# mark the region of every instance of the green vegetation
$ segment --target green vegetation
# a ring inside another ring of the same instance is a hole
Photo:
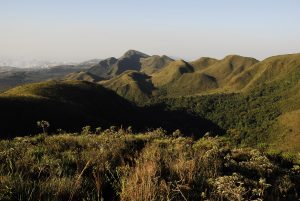
[[[268,94],[252,93],[250,95],[236,94],[218,94],[211,95],[190,97],[172,98],[168,98],[156,101],[165,103],[168,107],[169,110],[186,110],[191,113],[210,120],[225,130],[227,130],[229,135],[236,135],[231,137],[235,137],[238,143],[242,143],[254,145],[264,142],[267,140],[270,128],[276,119],[281,113],[280,109],[278,107],[278,102],[280,101],[280,97],[273,97]],[[158,104],[153,102],[150,104]]]
[[[69,131],[77,131],[85,125],[108,127],[112,125],[122,125],[126,126],[133,125],[134,117],[138,112],[138,108],[131,103],[118,96],[113,92],[104,88],[99,85],[87,82],[73,81],[48,81],[39,83],[23,85],[12,89],[0,94],[0,109],[3,116],[4,120],[0,127],[1,138],[28,135],[40,132],[40,129],[37,129],[36,122],[40,120],[48,121],[51,124],[50,131],[54,131],[57,129],[61,129]]]
[[[37,121],[44,120],[50,123],[49,131],[53,132],[59,129],[71,132],[77,131],[86,125],[90,125],[94,128],[98,127],[107,128],[111,126],[132,126],[135,131],[145,131],[152,128],[162,127],[169,132],[179,129],[186,134],[192,134],[197,138],[201,137],[205,132],[222,133],[222,130],[211,122],[203,118],[198,118],[183,111],[165,111],[163,105],[159,105],[142,108],[135,105],[119,96],[114,92],[94,83],[79,81],[49,81],[39,83],[23,85],[12,89],[0,94],[0,110],[5,119],[0,127],[1,138],[10,138],[18,136],[32,135],[42,131],[35,126]]]
[[[143,58],[139,61],[141,62],[141,67],[140,71],[145,73],[149,75],[154,73],[163,68],[169,64],[174,60],[165,55],[161,56],[155,55],[145,58]]]
[[[225,138],[206,136],[196,141],[181,137],[177,130],[173,135],[178,137],[167,137],[164,130],[159,129],[140,134],[132,134],[130,128],[117,130],[113,127],[96,134],[89,128],[85,127],[81,133],[70,134],[66,133],[49,136],[44,133],[33,137],[19,137],[12,140],[0,140],[0,200],[138,200],[297,200],[300,187],[300,166],[277,154],[266,153],[263,149],[259,150],[251,148],[235,148]]]
[[[113,57],[101,61],[96,65],[89,69],[87,72],[99,77],[106,78],[110,78],[119,75],[124,72],[128,70],[135,70],[140,71],[142,67],[141,59],[148,58],[149,56],[141,52],[133,50],[128,50],[128,51],[124,53],[121,57],[117,59]]]
[[[93,82],[95,83],[100,81],[104,79],[88,72],[81,71],[79,72],[72,73],[66,76],[65,79],[68,80],[77,80]]]
[[[299,124],[299,113],[297,112],[300,108],[299,100],[300,96],[299,90],[300,86],[299,55],[283,56],[273,57],[255,65],[253,68],[264,68],[263,72],[256,75],[243,91],[236,93],[213,93],[208,95],[154,98],[148,103],[152,105],[164,103],[169,110],[184,110],[209,120],[226,130],[230,138],[234,139],[239,143],[255,146],[261,143],[267,143],[271,148],[275,148],[279,150],[290,151],[295,153],[299,152],[300,133]],[[281,74],[277,73],[281,68]]]
[[[111,85],[103,85],[119,93],[118,94],[141,105],[165,105],[168,111],[180,110],[189,112],[188,113],[211,121],[226,131],[231,138],[235,138],[235,142],[253,146],[262,143],[266,143],[272,148],[276,148],[283,151],[291,151],[295,153],[300,151],[298,144],[300,143],[299,113],[297,112],[300,108],[299,100],[300,96],[300,54],[293,54],[270,57],[260,62],[252,58],[233,55],[228,56],[221,60],[206,58],[202,58],[193,62],[188,63],[182,60],[174,61],[159,71],[154,73],[143,82],[133,78],[130,82],[118,77],[112,79],[114,83],[120,83],[116,88]],[[152,82],[154,87],[147,87],[147,93],[136,89],[151,85]],[[129,87],[127,83],[135,83],[136,87]],[[147,85],[143,84],[147,79]],[[148,102],[144,101],[148,98]]]
[[[10,138],[0,141],[0,200],[169,200],[299,200],[300,184],[300,103],[300,54],[278,56],[272,57],[260,62],[252,58],[230,55],[221,60],[203,58],[189,63],[183,60],[173,61],[165,56],[149,56],[133,50],[127,52],[119,59],[111,58],[101,61],[89,71],[70,74],[65,80],[44,82],[24,85],[11,89],[0,94],[0,110],[5,119],[0,126],[1,138]],[[21,137],[29,134],[33,135],[41,132],[42,134],[29,137]],[[103,80],[98,75],[103,75],[111,80]]]
[[[147,75],[143,73],[135,71],[129,71],[129,70],[119,75],[112,79],[100,82],[103,86],[110,89],[114,91],[119,95],[129,100],[135,101],[136,102],[147,101],[152,95],[152,91],[154,90],[154,86],[150,80],[150,76]]]
[[[11,68],[4,71],[0,71],[0,91],[3,91],[9,89],[13,87],[19,86],[24,84],[29,83],[39,82],[51,79],[59,79],[63,78],[69,74],[72,73],[82,70],[86,69],[90,66],[86,65],[60,65],[62,66],[57,66],[49,68],[34,68],[30,69],[26,68],[27,69],[21,68]]]

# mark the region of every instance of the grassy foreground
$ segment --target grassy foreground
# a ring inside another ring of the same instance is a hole
[[[251,148],[235,148],[224,137],[211,137],[207,135],[195,142],[190,138],[180,137],[180,132],[175,131],[172,136],[166,136],[163,130],[159,129],[140,134],[132,134],[129,128],[117,130],[113,128],[103,131],[91,132],[89,127],[85,127],[81,133],[63,133],[50,136],[43,134],[32,137],[19,137],[12,140],[0,140],[0,200],[129,200],[251,200],[298,200],[300,190],[300,169],[298,165],[278,155]]]

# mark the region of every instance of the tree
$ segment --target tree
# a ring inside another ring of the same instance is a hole
[[[37,121],[37,126],[40,128],[42,128],[44,134],[46,134],[47,130],[48,129],[50,125],[48,121],[42,120],[41,121]]]

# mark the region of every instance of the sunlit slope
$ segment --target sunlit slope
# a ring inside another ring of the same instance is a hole
[[[124,53],[121,57],[117,59],[113,57],[100,61],[99,63],[88,70],[88,72],[95,75],[99,77],[108,78],[110,78],[119,75],[124,72],[128,70],[135,70],[139,71],[141,68],[141,64],[140,60],[144,58],[148,58],[150,56],[135,50],[128,50],[128,51]]]
[[[157,71],[171,63],[174,60],[165,55],[162,56],[154,55],[153,56],[145,58],[143,58],[140,60],[141,64],[141,68],[140,71],[145,73],[149,75]]]
[[[188,95],[203,94],[211,92],[217,90],[221,91],[227,85],[229,80],[233,77],[241,73],[246,69],[258,62],[256,59],[234,55],[230,55],[221,60],[218,60],[210,58],[201,58],[193,62],[188,63],[182,60],[176,61],[171,63],[160,71],[152,75],[152,81],[154,86],[163,88],[166,94],[170,96],[177,96]]]
[[[171,63],[167,66],[158,72],[152,75],[152,81],[154,85],[154,86],[159,87],[172,84],[172,83],[177,81],[182,75],[186,73],[190,73],[194,72],[194,70],[192,66],[185,61],[183,60],[178,60]]]
[[[142,73],[135,71],[127,71],[116,77],[109,80],[100,82],[100,84],[101,84],[107,88],[114,90],[116,93],[125,98],[134,101],[140,101],[149,99],[152,95],[154,88],[149,76],[143,73]]]
[[[291,54],[289,55],[283,55],[271,57],[264,60],[254,65],[247,69],[239,75],[235,76],[230,80],[229,85],[230,86],[237,89],[241,89],[245,88],[249,90],[261,85],[269,84],[276,81],[283,80],[289,81],[287,80],[298,79],[293,77],[300,71],[300,54]]]
[[[192,65],[195,71],[202,70],[218,62],[218,60],[213,58],[206,57],[202,57],[194,61],[190,62],[190,65]]]
[[[66,76],[65,79],[70,80],[89,81],[90,82],[98,82],[104,79],[88,72],[80,71],[82,72],[78,72],[72,73]]]

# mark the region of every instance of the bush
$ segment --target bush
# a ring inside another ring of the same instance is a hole
[[[168,137],[162,129],[155,130],[140,134],[133,134],[127,129],[106,129],[98,135],[90,135],[59,134],[54,136],[42,135],[31,137],[21,137],[10,140],[0,140],[0,200],[137,200],[279,200],[284,199],[295,200],[299,198],[297,193],[300,189],[300,168],[280,155],[275,154],[267,155],[253,148],[233,148],[227,138],[206,136],[196,141],[187,137]]]

